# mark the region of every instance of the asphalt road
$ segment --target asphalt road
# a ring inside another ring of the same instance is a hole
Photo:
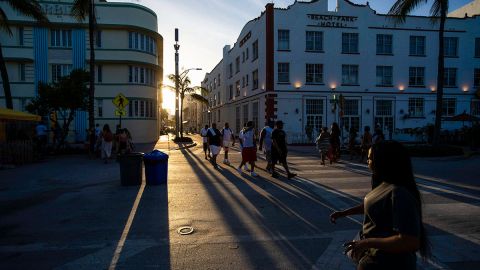
[[[299,147],[292,149],[289,161],[293,170],[300,176],[288,181],[284,176],[274,180],[264,170],[258,169],[260,176],[253,178],[247,173],[239,174],[234,167],[223,165],[217,171],[204,159],[200,146],[187,149],[167,151],[170,155],[168,185],[125,187],[120,186],[118,165],[114,162],[104,165],[98,160],[90,160],[77,156],[50,159],[44,163],[30,165],[15,169],[0,171],[0,269],[251,269],[355,269],[342,252],[342,244],[352,239],[360,227],[361,217],[340,220],[336,225],[329,224],[328,217],[332,210],[345,208],[360,202],[369,189],[370,179],[368,171],[364,165],[347,162],[323,167],[311,149]],[[455,173],[452,178],[431,173],[425,176],[423,172],[419,182],[425,204],[425,220],[428,225],[434,256],[430,262],[418,264],[423,269],[480,269],[480,262],[476,253],[480,244],[479,185],[471,181],[455,183]],[[177,231],[186,226],[193,227],[193,234],[182,235]],[[231,156],[231,164],[239,164],[240,154],[234,150]],[[442,169],[455,161],[442,161]],[[159,143],[156,147],[168,149],[167,143]],[[265,168],[265,161],[259,160],[258,167]],[[478,168],[474,162],[463,163]]]

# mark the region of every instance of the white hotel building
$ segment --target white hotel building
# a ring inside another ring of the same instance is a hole
[[[115,3],[98,0],[96,4],[97,28],[95,47],[96,68],[95,73],[95,122],[101,125],[108,124],[114,130],[119,118],[114,113],[113,99],[118,93],[122,93],[131,101],[126,108],[127,115],[122,118],[122,126],[130,130],[135,142],[152,142],[158,140],[159,128],[158,106],[162,105],[158,85],[162,83],[163,73],[163,39],[157,29],[157,16],[153,11],[141,5],[129,3]],[[55,0],[45,1],[39,0],[51,23],[48,27],[41,27],[32,19],[22,16],[2,1],[0,5],[6,13],[14,36],[0,31],[0,39],[6,61],[13,98],[14,109],[22,111],[31,98],[37,95],[39,82],[51,82],[77,68],[89,69],[89,50],[88,19],[81,24],[70,15],[73,0]],[[75,122],[69,127],[73,130],[70,140],[84,141],[88,124],[86,112],[77,112]],[[5,107],[3,88],[0,92],[0,106]]]
[[[406,134],[411,128],[422,127],[434,123],[435,111],[438,44],[438,24],[432,24],[430,17],[408,16],[404,24],[395,24],[388,15],[378,14],[367,5],[358,5],[345,0],[338,0],[336,11],[328,11],[328,0],[316,0],[309,2],[296,2],[287,8],[275,8],[273,4],[268,4],[261,16],[248,22],[241,31],[233,47],[225,46],[222,59],[213,70],[206,74],[202,86],[209,89],[210,108],[204,120],[222,125],[227,121],[237,133],[246,121],[253,120],[256,126],[261,128],[267,119],[283,120],[291,143],[304,135],[306,126],[311,126],[316,131],[337,121],[345,128],[354,127],[362,132],[365,126],[382,126],[388,136],[398,139],[412,139]],[[462,127],[462,122],[447,121],[453,116],[465,112],[480,116],[480,102],[477,90],[480,85],[480,16],[460,18],[448,18],[445,30],[445,60],[444,129],[454,129]]]

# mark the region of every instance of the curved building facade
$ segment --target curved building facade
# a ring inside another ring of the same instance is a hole
[[[283,121],[291,142],[305,139],[305,130],[313,130],[315,134],[324,126],[337,122],[343,127],[343,135],[351,126],[362,133],[365,126],[381,126],[388,137],[400,140],[414,140],[413,129],[435,123],[438,40],[438,24],[432,24],[430,17],[408,16],[404,24],[397,24],[387,15],[379,14],[368,5],[358,5],[346,0],[338,0],[335,11],[328,10],[328,0],[314,0],[307,2],[296,1],[287,8],[275,8],[273,4],[267,4],[261,16],[246,23],[233,46],[224,46],[223,56],[218,65],[205,76],[202,86],[210,90],[209,100],[210,106],[206,114],[207,121],[220,123],[227,122],[237,133],[246,121],[251,120],[261,128],[267,119],[278,119]],[[444,129],[457,129],[462,127],[463,122],[453,121],[453,116],[466,112],[480,117],[480,41],[480,16],[457,18],[448,17],[445,29],[445,66],[443,124]]]
[[[122,127],[130,129],[135,142],[152,142],[158,140],[159,130],[159,119],[158,114],[161,103],[161,94],[158,87],[162,83],[163,73],[163,39],[157,28],[157,16],[152,10],[137,4],[100,1],[96,1],[97,31],[95,35],[95,122],[101,125],[109,124],[113,130],[120,120],[115,114],[115,108],[111,100],[120,92],[130,100],[126,108],[126,115],[122,117]],[[23,110],[31,98],[36,96],[38,82],[52,82],[67,74],[73,69],[80,68],[89,69],[89,60],[90,56],[88,26],[86,22],[80,23],[70,16],[70,12],[73,0],[61,0],[57,1],[39,1],[51,24],[46,27],[40,26],[29,18],[21,16],[4,3],[0,3],[7,15],[12,28],[13,36],[1,32],[0,37],[3,48],[3,54],[6,59],[15,110]],[[88,125],[87,112],[78,111],[76,115],[75,123],[71,126],[72,133],[69,139],[77,141],[84,141]],[[0,106],[5,106],[3,88],[0,94]]]

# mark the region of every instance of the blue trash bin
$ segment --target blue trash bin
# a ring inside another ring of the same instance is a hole
[[[153,152],[145,154],[143,158],[145,166],[145,170],[146,182],[147,185],[158,185],[163,184],[167,182],[168,172],[168,155],[158,150],[151,151]]]

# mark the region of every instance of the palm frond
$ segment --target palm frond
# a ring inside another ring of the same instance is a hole
[[[392,18],[395,24],[400,23],[404,23],[406,19],[406,16],[412,12],[418,6],[423,3],[427,3],[429,1],[427,0],[397,0],[393,5],[389,11],[387,15],[391,15],[391,20]]]
[[[89,13],[90,11],[90,4],[91,0],[75,0],[71,9],[71,15],[79,21],[83,21]]]
[[[11,36],[13,35],[13,34],[10,28],[8,23],[8,19],[4,11],[0,7],[0,29],[8,33],[10,37]]]
[[[23,15],[33,18],[39,22],[42,23],[48,23],[49,21],[47,17],[43,12],[41,7],[37,0],[7,0],[8,4],[15,10]]]

